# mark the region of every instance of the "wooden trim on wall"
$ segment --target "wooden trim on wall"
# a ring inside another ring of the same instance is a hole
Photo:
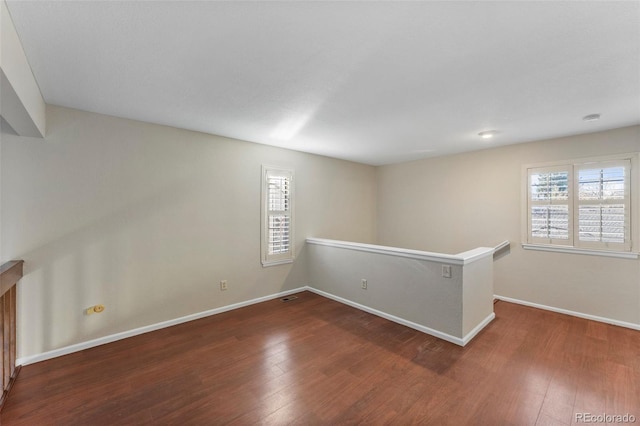
[[[17,290],[16,285],[23,275],[23,260],[9,261],[0,267],[0,347],[2,347],[2,354],[0,367],[0,371],[2,375],[2,394],[0,397],[0,411],[1,411],[20,370],[20,366],[16,366],[16,349],[17,345],[16,338],[16,294]]]
[[[14,260],[4,263],[0,268],[0,295],[3,295],[22,278],[23,274],[23,268],[24,260]]]

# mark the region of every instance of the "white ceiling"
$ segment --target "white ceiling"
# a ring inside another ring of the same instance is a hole
[[[614,128],[640,123],[640,2],[585,2],[283,2],[91,1],[57,2],[7,1],[8,7],[43,95],[47,103],[199,131],[377,165],[470,150]],[[478,132],[491,129],[501,132],[491,142],[480,140]],[[582,116],[601,112],[601,121],[584,123]]]

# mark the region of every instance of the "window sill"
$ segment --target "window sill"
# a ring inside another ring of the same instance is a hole
[[[557,246],[537,244],[522,243],[522,247],[527,250],[545,251],[565,253],[576,254],[599,256],[629,259],[638,259],[640,253],[632,252],[609,251],[603,250],[585,249],[566,246]]]
[[[267,261],[262,261],[262,266],[265,267],[275,266],[284,264],[288,264],[293,263],[293,259],[283,259],[285,260]]]

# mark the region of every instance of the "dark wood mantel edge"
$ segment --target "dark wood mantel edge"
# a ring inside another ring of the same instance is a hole
[[[4,263],[0,268],[0,288],[1,292],[0,295],[3,295],[7,291],[21,279],[23,275],[23,268],[24,260],[14,260]]]
[[[7,387],[2,393],[1,397],[0,398],[0,413],[1,413],[7,399],[12,388],[16,381],[21,368],[21,366],[20,365],[15,367],[14,371],[10,378],[9,383]]]

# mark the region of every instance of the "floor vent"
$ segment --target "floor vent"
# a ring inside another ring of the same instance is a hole
[[[291,301],[299,298],[296,296],[288,296],[286,297],[285,297],[279,300],[283,301],[281,302],[286,302]]]

